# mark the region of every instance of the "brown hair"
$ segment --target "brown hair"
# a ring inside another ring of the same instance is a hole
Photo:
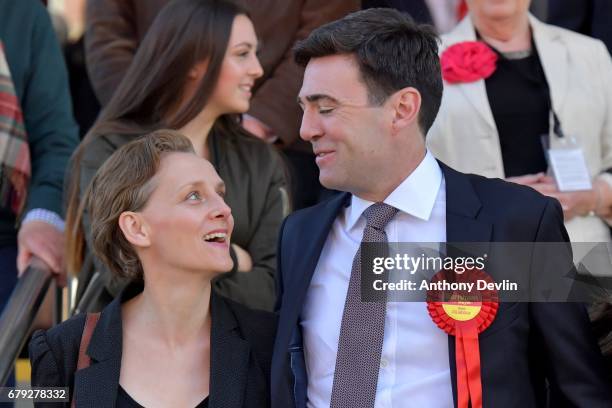
[[[113,153],[99,169],[85,192],[80,209],[80,214],[86,207],[90,215],[92,248],[95,254],[115,275],[131,279],[142,278],[142,266],[131,244],[125,239],[118,222],[120,215],[126,211],[139,211],[145,206],[155,187],[154,177],[159,168],[161,160],[165,154],[177,152],[196,154],[189,139],[177,132],[169,130],[158,130],[125,145]]]
[[[135,138],[158,129],[180,129],[199,114],[210,98],[218,79],[235,17],[239,15],[248,15],[246,9],[230,0],[175,0],[166,5],[159,13],[139,47],[125,76],[95,124],[73,155],[71,166],[71,178],[67,195],[66,228],[68,232],[66,251],[68,272],[76,275],[81,269],[84,252],[84,237],[81,226],[82,214],[79,197],[80,193],[81,164],[85,150],[92,140],[101,136],[112,134],[131,135]],[[225,114],[218,118],[211,131],[225,138],[252,137],[239,123],[238,115]],[[208,61],[206,72],[191,100],[177,109],[176,104],[183,94],[189,71],[197,62]]]
[[[421,95],[422,103],[419,115],[419,124],[425,136],[434,121],[440,107],[443,89],[438,51],[438,39],[433,28],[428,25],[419,25],[408,15],[393,9],[381,8],[374,8],[354,12],[340,19],[317,28],[305,39],[299,42],[294,48],[295,62],[305,67],[310,59],[339,54],[353,55],[358,65],[361,77],[368,90],[371,105],[381,105],[396,91],[409,86],[416,88]]]
[[[100,134],[150,131],[161,128],[177,129],[182,127],[200,113],[215,88],[221,69],[235,17],[239,15],[249,16],[245,8],[230,0],[176,0],[166,5],[158,14],[138,48],[133,60],[122,81],[89,134]],[[206,60],[208,62],[206,71],[193,98],[176,112],[176,102],[181,99],[189,72],[195,64]]]

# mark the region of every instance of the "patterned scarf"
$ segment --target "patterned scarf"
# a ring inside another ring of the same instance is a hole
[[[15,215],[20,215],[25,205],[27,190],[31,172],[30,154],[22,111],[17,97],[5,55],[3,45],[0,40],[0,207],[12,210]]]

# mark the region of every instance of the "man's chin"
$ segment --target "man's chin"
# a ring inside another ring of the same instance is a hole
[[[339,180],[329,175],[326,175],[322,172],[319,177],[320,184],[324,187],[331,190],[345,191],[349,191],[345,188],[347,187],[345,183],[343,183]]]

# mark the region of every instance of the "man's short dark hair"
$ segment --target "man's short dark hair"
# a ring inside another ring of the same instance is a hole
[[[382,105],[390,95],[405,87],[414,87],[420,92],[422,100],[419,123],[424,135],[429,130],[439,110],[443,89],[438,51],[438,38],[432,26],[416,24],[411,17],[394,9],[380,8],[373,8],[352,13],[341,19],[324,25],[315,30],[305,39],[297,43],[294,49],[295,61],[303,67],[313,58],[342,54],[353,54],[357,62],[362,78],[368,90],[370,103],[374,105]]]

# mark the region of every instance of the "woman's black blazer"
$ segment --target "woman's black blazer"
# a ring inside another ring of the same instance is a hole
[[[69,387],[71,397],[76,394],[76,407],[114,407],[119,383],[122,349],[122,334],[121,303],[142,291],[142,286],[131,285],[103,310],[86,352],[91,357],[91,366],[76,372],[80,342],[86,314],[78,315],[47,331],[39,330],[34,334],[29,347],[32,370],[32,386],[47,387]],[[276,317],[271,313],[251,310],[218,294],[213,290],[211,298],[211,344],[210,407],[244,408],[269,407],[269,385],[271,357],[276,327]],[[70,406],[67,404],[37,404],[37,406]],[[159,385],[163,386],[164,378],[159,378]]]

